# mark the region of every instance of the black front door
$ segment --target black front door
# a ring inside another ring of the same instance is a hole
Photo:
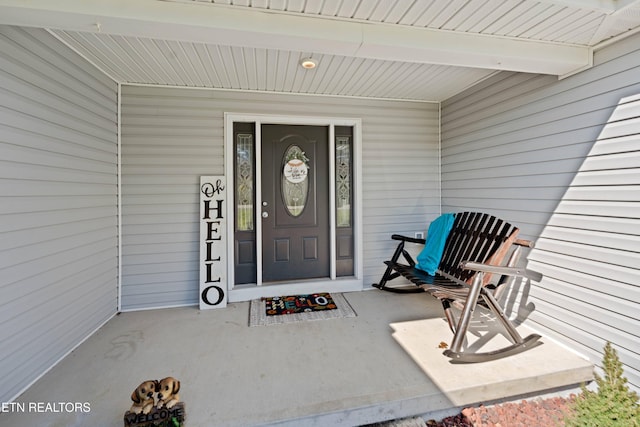
[[[263,282],[268,282],[325,277],[330,276],[329,223],[329,213],[328,128],[320,126],[278,125],[262,125],[262,149],[261,166],[262,184],[261,193],[262,203],[260,207],[262,218],[262,268]]]

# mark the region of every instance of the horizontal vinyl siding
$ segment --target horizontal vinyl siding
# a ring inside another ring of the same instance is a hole
[[[117,311],[117,86],[44,31],[0,26],[0,187],[0,343],[0,401],[9,401],[41,375]]]
[[[223,118],[225,112],[301,116],[361,118],[363,136],[364,286],[368,287],[380,277],[383,259],[393,250],[390,233],[423,231],[425,222],[439,212],[438,125],[439,110],[437,104],[351,99],[343,98],[129,86],[122,89],[122,166],[123,230],[122,301],[124,310],[198,304],[198,227],[199,175],[224,175],[223,143]]]
[[[537,306],[529,319],[539,329],[564,341],[599,365],[605,341],[611,341],[625,366],[625,374],[635,390],[640,387],[640,197],[640,36],[634,36],[598,52],[594,68],[561,81],[549,76],[503,73],[443,103],[443,140],[443,210],[479,209],[496,213],[522,227],[525,237],[536,239],[536,248],[530,252],[528,265],[544,274],[543,282],[533,284],[529,298]]]

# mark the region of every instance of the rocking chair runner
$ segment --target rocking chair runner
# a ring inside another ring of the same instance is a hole
[[[501,291],[508,287],[518,277],[524,277],[534,281],[539,281],[543,278],[540,273],[516,267],[522,247],[533,247],[533,242],[517,239],[519,229],[504,221],[488,214],[473,212],[455,213],[455,221],[446,241],[443,254],[435,275],[431,275],[416,268],[414,260],[404,248],[405,242],[425,244],[425,240],[393,234],[392,239],[400,241],[391,259],[385,262],[387,268],[380,282],[372,285],[382,290],[400,293],[427,292],[441,301],[447,321],[454,335],[450,348],[444,351],[444,355],[451,357],[453,362],[482,362],[518,353],[535,346],[539,344],[540,335],[534,334],[522,338],[503,310],[498,301]],[[470,353],[462,350],[463,342],[477,303],[481,304],[491,311],[506,330],[513,344],[495,351],[480,353]],[[416,284],[419,288],[400,288],[387,286],[388,282],[401,276]],[[452,304],[462,309],[457,323],[452,311]],[[501,275],[496,286],[489,283],[492,274]],[[501,264],[513,245],[515,247],[506,264]],[[397,262],[402,254],[406,263]]]

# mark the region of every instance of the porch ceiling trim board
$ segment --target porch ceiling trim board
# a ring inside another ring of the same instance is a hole
[[[226,7],[217,5],[150,0],[97,2],[88,2],[81,0],[63,0],[53,3],[48,0],[34,0],[27,3],[19,0],[0,0],[0,23],[6,24],[160,39],[249,47],[290,50],[377,59],[526,72],[557,75],[567,74],[590,65],[592,56],[591,47],[521,39],[510,37],[467,33],[406,26],[270,12],[253,8]]]

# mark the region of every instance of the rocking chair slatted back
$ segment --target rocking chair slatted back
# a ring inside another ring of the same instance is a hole
[[[461,261],[468,261],[497,264],[501,263],[510,245],[509,241],[515,239],[519,231],[517,228],[506,222],[490,215],[476,212],[463,212],[456,215],[453,227],[446,242],[443,255],[438,268],[438,273],[446,277],[454,278],[466,283],[471,283],[476,272],[472,270],[462,268]],[[483,281],[487,284],[491,276],[487,274]],[[506,250],[499,251],[503,246],[507,246]]]

